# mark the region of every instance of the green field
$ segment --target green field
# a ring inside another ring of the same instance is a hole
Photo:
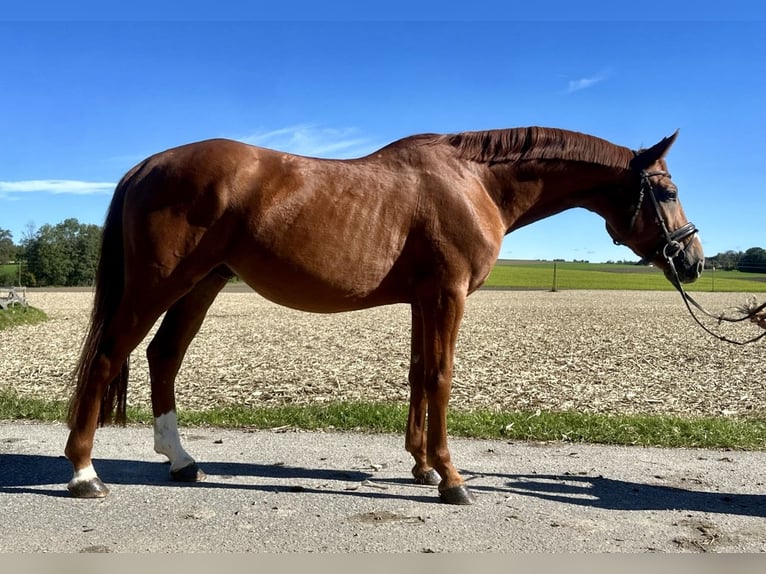
[[[673,290],[673,287],[667,280],[662,272],[654,267],[623,264],[555,262],[555,288],[559,290],[592,289],[619,290]],[[552,289],[554,285],[554,263],[549,261],[511,261],[499,260],[484,286],[499,289]],[[766,274],[748,273],[707,269],[696,283],[684,285],[688,291],[744,292],[766,292]]]
[[[0,264],[0,275],[9,274],[18,274],[18,265],[14,264]]]
[[[673,288],[660,270],[654,267],[623,264],[568,262],[555,262],[556,271],[555,284],[557,290],[597,289],[614,290],[672,290]],[[484,287],[500,289],[552,289],[554,285],[554,263],[550,261],[518,261],[498,260]],[[701,278],[697,282],[684,286],[689,291],[743,292],[754,293],[766,292],[766,274],[747,273],[706,269]],[[0,276],[4,270],[17,270],[16,265],[0,265]]]

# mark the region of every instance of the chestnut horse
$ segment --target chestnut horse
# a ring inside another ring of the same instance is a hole
[[[155,451],[169,457],[171,478],[184,481],[202,480],[204,474],[180,444],[173,384],[186,351],[219,291],[235,275],[272,302],[308,312],[331,313],[402,303],[411,307],[410,397],[405,446],[414,459],[412,473],[416,482],[437,485],[442,501],[467,505],[475,500],[451,460],[447,438],[447,416],[455,346],[466,297],[482,285],[495,263],[504,236],[516,229],[570,208],[583,207],[604,217],[610,237],[664,269],[672,281],[693,282],[701,273],[704,255],[693,224],[688,223],[663,159],[678,133],[638,152],[586,134],[549,128],[532,127],[466,133],[417,135],[398,140],[367,156],[347,161],[309,158],[221,139],[197,142],[153,155],[129,171],[117,185],[105,222],[91,320],[76,371],[76,387],[70,403],[68,421],[71,431],[64,451],[75,469],[67,488],[74,497],[103,497],[109,492],[91,465],[94,436],[99,424],[125,422],[128,357],[164,312],[165,316],[147,351],[154,422]]]

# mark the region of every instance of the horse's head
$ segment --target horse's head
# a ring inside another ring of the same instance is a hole
[[[651,262],[661,268],[670,281],[693,282],[701,275],[704,265],[704,253],[695,226],[687,220],[678,195],[678,190],[671,180],[664,157],[677,136],[677,132],[650,148],[637,151],[631,166],[631,183],[626,193],[622,195],[624,200],[611,218],[607,219],[607,230],[616,244],[626,244],[647,263]]]

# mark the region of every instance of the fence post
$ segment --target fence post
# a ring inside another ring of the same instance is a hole
[[[554,259],[553,266],[553,284],[551,289],[552,293],[557,291],[557,269],[556,262]]]

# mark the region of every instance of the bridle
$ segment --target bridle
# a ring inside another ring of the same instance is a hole
[[[712,331],[700,321],[691,308],[692,305],[704,314],[720,322],[729,322],[734,323],[751,319],[766,307],[766,303],[749,310],[740,317],[727,317],[722,314],[716,315],[709,312],[698,303],[684,290],[678,273],[675,266],[674,259],[682,255],[685,248],[685,242],[699,232],[694,223],[688,222],[674,231],[670,232],[661,210],[654,185],[650,179],[654,176],[671,176],[667,171],[651,171],[641,170],[640,175],[641,185],[636,209],[631,218],[627,237],[631,235],[643,205],[644,200],[647,194],[652,201],[660,228],[663,243],[647,255],[643,257],[640,263],[648,263],[661,254],[671,271],[671,282],[680,294],[690,314],[695,321],[704,331],[722,341],[738,345],[743,345],[753,343],[766,336],[766,330],[753,338],[743,341],[733,340]],[[615,245],[623,245],[622,241],[614,239]]]
[[[645,197],[649,195],[656,214],[661,233],[661,237],[665,242],[641,259],[642,264],[650,262],[660,253],[667,260],[680,255],[684,249],[684,241],[699,233],[694,223],[688,222],[671,233],[662,214],[654,185],[650,179],[654,176],[671,176],[667,171],[651,171],[641,170],[640,175],[641,182],[637,206],[631,218],[627,236],[631,235],[642,208]],[[615,245],[623,245],[622,241],[614,239]]]

